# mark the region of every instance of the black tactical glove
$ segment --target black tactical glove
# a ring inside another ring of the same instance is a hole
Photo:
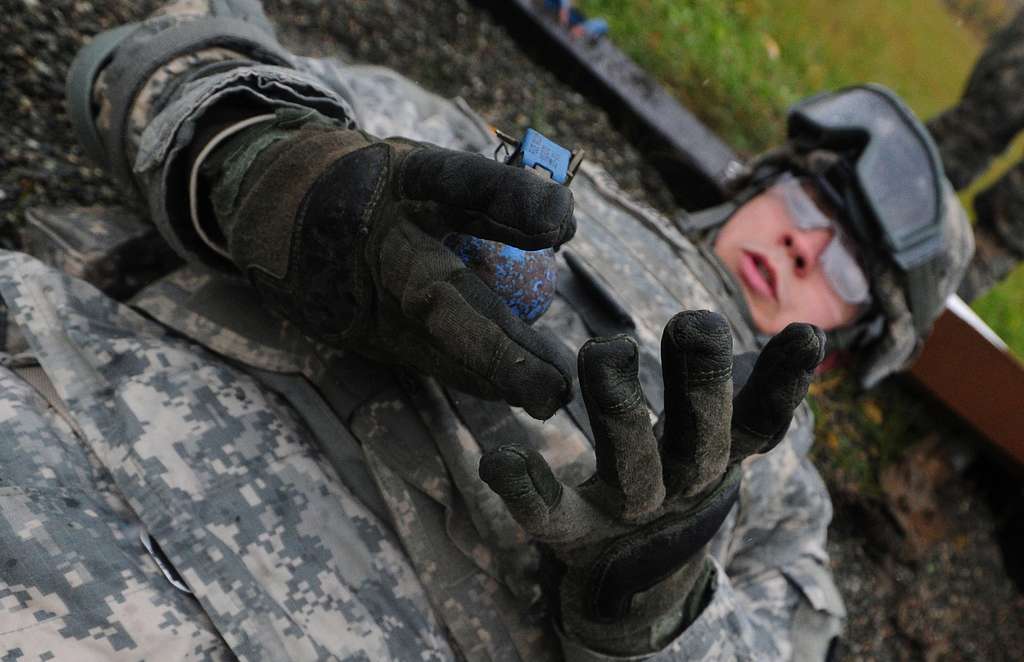
[[[316,340],[356,351],[382,361],[416,368],[454,387],[485,398],[505,400],[545,419],[572,396],[572,356],[561,344],[517,319],[501,299],[441,243],[449,232],[465,233],[531,250],[558,246],[574,235],[573,198],[567,188],[481,156],[398,139],[379,140],[361,132],[309,123],[296,129],[286,115],[276,123],[251,127],[220,147],[204,170],[212,186],[212,205],[231,258],[278,312]]]
[[[760,354],[745,385],[733,400],[733,364],[731,332],[723,317],[706,311],[680,313],[667,324],[662,340],[665,416],[653,430],[638,379],[638,346],[627,335],[589,341],[580,351],[578,360],[580,384],[596,440],[597,472],[576,489],[562,484],[537,452],[512,446],[500,447],[481,458],[480,476],[503,499],[513,516],[529,534],[546,544],[561,567],[557,590],[562,629],[569,639],[597,652],[615,655],[635,655],[659,651],[698,615],[710,575],[705,550],[736,499],[740,478],[739,462],[750,454],[768,451],[782,438],[824,352],[824,334],[814,326],[793,323],[772,339]]]

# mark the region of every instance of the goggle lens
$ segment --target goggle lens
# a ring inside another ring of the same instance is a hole
[[[808,192],[804,188],[805,184],[813,184],[812,180],[801,180],[786,173],[770,190],[778,192],[785,203],[796,227],[805,231],[817,229],[830,229],[834,237],[818,258],[827,280],[834,291],[846,302],[853,305],[867,304],[871,299],[869,282],[856,257],[856,252],[842,227],[834,220],[825,214]]]

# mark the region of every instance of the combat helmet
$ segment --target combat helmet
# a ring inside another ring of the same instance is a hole
[[[832,347],[843,350],[856,350],[861,381],[867,388],[909,364],[916,357],[933,324],[962,279],[974,250],[973,235],[964,211],[945,176],[936,147],[924,126],[892,91],[878,84],[865,84],[810,97],[793,105],[787,116],[788,142],[758,157],[734,176],[730,183],[740,202],[762,191],[784,172],[813,177],[830,190],[841,213],[840,222],[857,240],[871,288],[872,306],[853,324],[828,334]]]

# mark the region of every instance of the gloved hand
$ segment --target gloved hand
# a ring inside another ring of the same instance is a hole
[[[231,258],[279,312],[313,338],[384,361],[415,368],[468,393],[524,407],[533,416],[546,419],[572,396],[572,355],[554,339],[526,325],[441,241],[451,232],[467,233],[532,251],[561,245],[574,235],[573,198],[567,188],[481,156],[400,139],[380,140],[361,132],[309,123],[297,129],[285,120],[249,128],[219,148],[203,170],[211,184],[213,207]]]
[[[705,549],[737,498],[741,460],[751,454],[768,451],[782,438],[824,352],[824,333],[809,324],[791,324],[769,342],[758,358],[747,381],[734,400],[732,341],[728,323],[719,315],[704,311],[679,313],[667,324],[662,340],[665,415],[652,429],[638,377],[638,346],[628,335],[592,340],[580,350],[578,360],[580,384],[595,436],[597,471],[589,480],[575,488],[560,483],[538,452],[507,445],[483,455],[479,475],[498,494],[527,533],[546,544],[562,568],[557,588],[561,626],[567,638],[589,649],[611,655],[635,655],[659,651],[699,614],[710,574]]]

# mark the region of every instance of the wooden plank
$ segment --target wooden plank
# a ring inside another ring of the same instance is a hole
[[[1024,367],[1008,350],[998,336],[981,321],[962,300],[954,296],[942,316],[938,319],[921,355],[909,372],[941,401],[985,436],[1004,454],[1024,465]]]

